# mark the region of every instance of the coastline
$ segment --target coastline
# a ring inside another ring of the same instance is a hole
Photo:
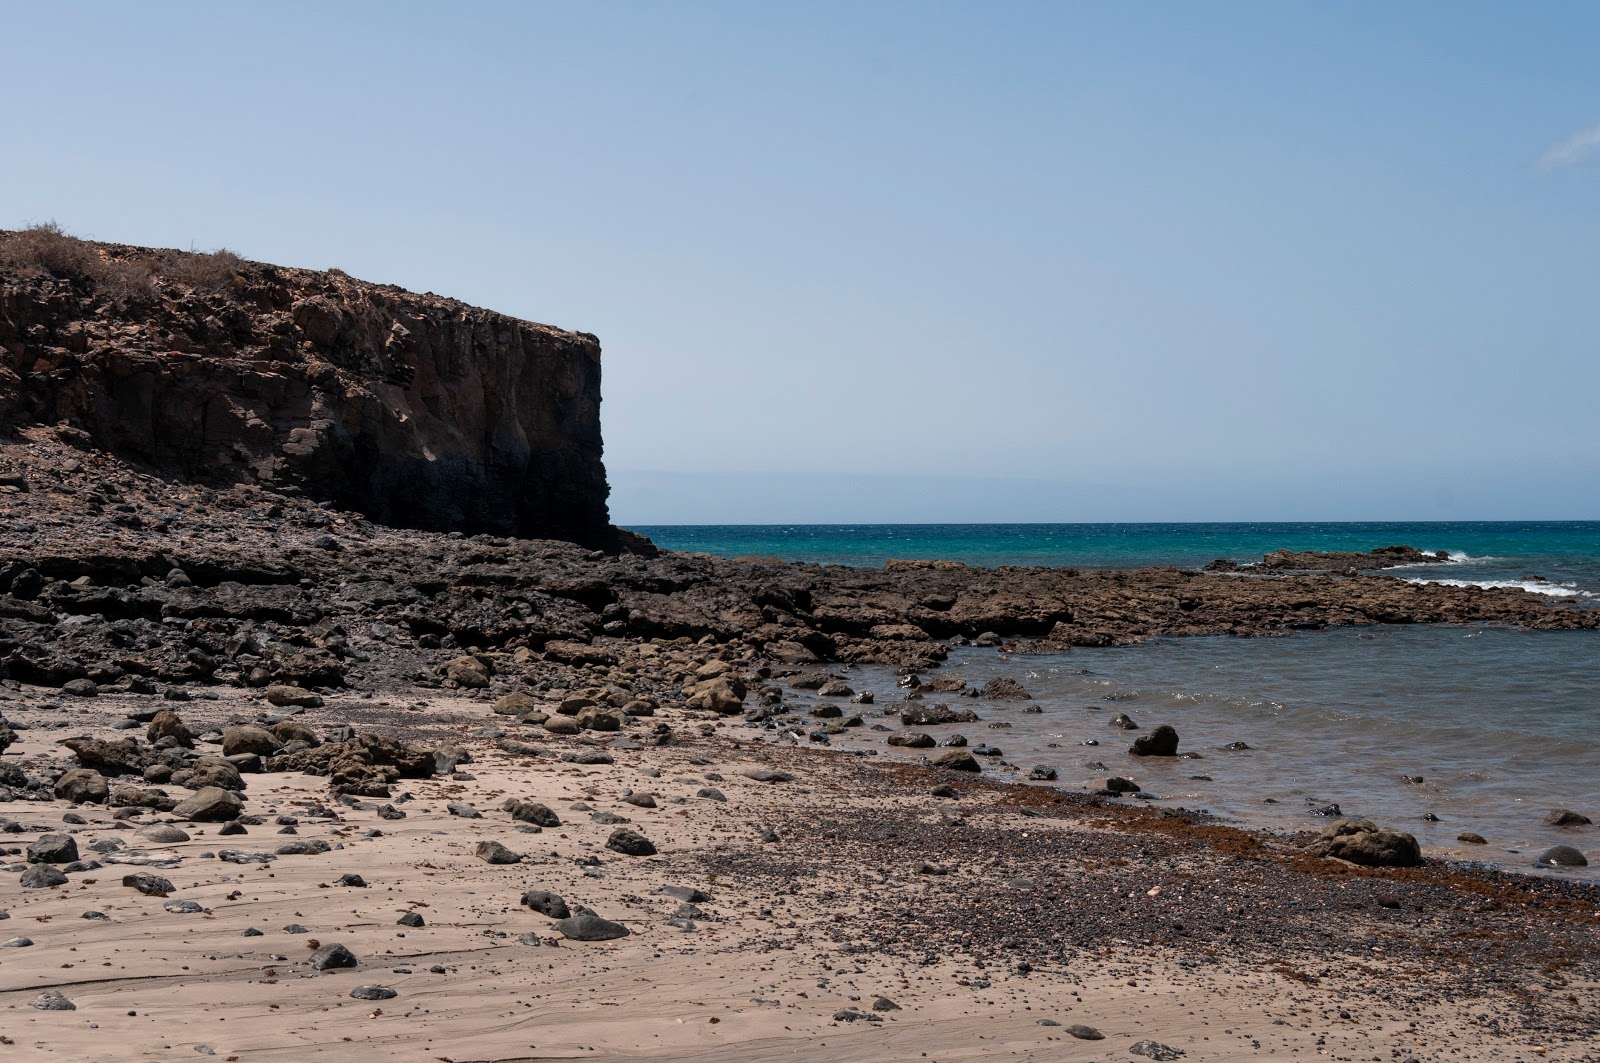
[[[1100,1059],[1151,1041],[1195,1060],[1403,1052],[1415,1058],[1593,1058],[1600,927],[1592,886],[1429,861],[1414,868],[1369,868],[1310,854],[1307,841],[1058,789],[755,740],[762,723],[797,710],[787,680],[851,662],[937,677],[953,636],[1009,653],[1128,646],[1158,634],[1266,636],[1333,627],[1426,622],[1592,631],[1600,615],[1519,591],[1413,585],[1392,577],[995,569],[912,561],[873,570],[675,555],[605,555],[565,543],[396,531],[294,496],[178,485],[39,437],[0,454],[23,488],[0,494],[5,717],[21,725],[4,755],[12,871],[28,872],[27,845],[66,830],[88,862],[51,887],[5,879],[0,936],[33,940],[0,952],[0,1004],[21,1018],[6,1036],[88,1059],[148,1059],[205,1047],[226,1059],[671,1059]],[[268,752],[233,754],[246,822],[236,839],[171,807],[195,794],[196,769],[264,724]],[[73,737],[132,743],[126,772],[105,780],[139,795],[74,805],[55,793]],[[613,941],[574,941],[519,900],[527,889],[551,890],[630,931]],[[370,739],[428,759],[416,778],[358,755]],[[358,965],[317,974],[309,942],[346,945]],[[632,857],[605,846],[619,827],[643,832],[657,853]],[[121,882],[145,867],[172,880],[169,897],[146,896]],[[507,798],[546,805],[561,822],[538,829],[503,806]],[[502,865],[475,856],[479,842],[498,842],[523,859]],[[29,1007],[45,991],[63,993],[76,1011]],[[139,831],[165,822],[189,839],[159,842]],[[349,998],[362,984],[395,990],[384,1002]],[[155,741],[177,731],[161,711],[175,712],[193,743]],[[326,852],[277,853],[294,841],[328,843]],[[1106,1040],[1079,1040],[1067,1028],[1093,1026]],[[130,849],[155,861],[119,867]]]

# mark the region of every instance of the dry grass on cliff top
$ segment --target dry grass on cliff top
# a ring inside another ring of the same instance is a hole
[[[144,252],[97,243],[69,234],[54,220],[0,235],[0,267],[22,273],[56,273],[88,279],[108,298],[123,299],[152,296],[158,279],[201,291],[228,292],[238,285],[247,261],[226,247],[209,252],[189,251]]]

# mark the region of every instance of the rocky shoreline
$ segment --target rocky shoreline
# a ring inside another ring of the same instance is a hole
[[[938,562],[892,562],[880,571],[660,553],[641,541],[616,554],[560,542],[391,529],[293,492],[171,481],[92,448],[70,430],[31,428],[0,455],[0,797],[9,875],[0,894],[0,999],[24,1018],[5,1034],[97,1059],[144,1059],[175,1046],[249,1059],[364,1058],[439,1058],[892,1059],[1100,1058],[1109,1044],[1138,1058],[1226,1059],[1272,1052],[1430,1058],[1591,1058],[1600,950],[1593,889],[1424,860],[1390,830],[1340,820],[1322,837],[1257,835],[1191,813],[1122,807],[1115,797],[991,781],[970,749],[949,749],[931,766],[886,762],[773,741],[788,728],[837,733],[877,714],[937,723],[940,664],[954,641],[1021,652],[1085,652],[1162,635],[1270,636],[1340,624],[1461,623],[1595,630],[1600,614],[1518,591],[1420,585],[1364,574],[983,569]],[[834,713],[803,712],[795,692],[826,693],[831,663],[884,663],[908,675],[905,702],[879,707],[842,693]]]

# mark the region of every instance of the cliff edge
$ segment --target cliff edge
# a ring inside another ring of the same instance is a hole
[[[249,262],[225,251],[203,254],[80,241],[50,225],[0,234],[0,435],[33,424],[52,425],[78,441],[168,476],[202,482],[251,482],[304,492],[387,525],[612,544],[599,417],[601,370],[597,337],[524,321],[442,297],[359,281],[337,270],[320,272]]]

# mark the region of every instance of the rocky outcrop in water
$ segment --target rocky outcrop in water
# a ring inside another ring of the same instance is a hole
[[[292,488],[392,526],[561,538],[605,546],[610,538],[599,423],[600,349],[596,337],[523,321],[441,297],[358,281],[339,271],[316,272],[243,261],[225,253],[202,255],[77,241],[46,228],[0,235],[0,434],[33,424],[63,426],[63,437],[190,482]]]
[[[1331,571],[1348,573],[1414,565],[1447,563],[1451,559],[1446,551],[1427,552],[1405,545],[1396,545],[1363,552],[1335,552],[1278,550],[1265,555],[1261,562],[1241,564],[1227,559],[1218,559],[1205,566],[1205,570],[1215,572],[1248,571]]]

